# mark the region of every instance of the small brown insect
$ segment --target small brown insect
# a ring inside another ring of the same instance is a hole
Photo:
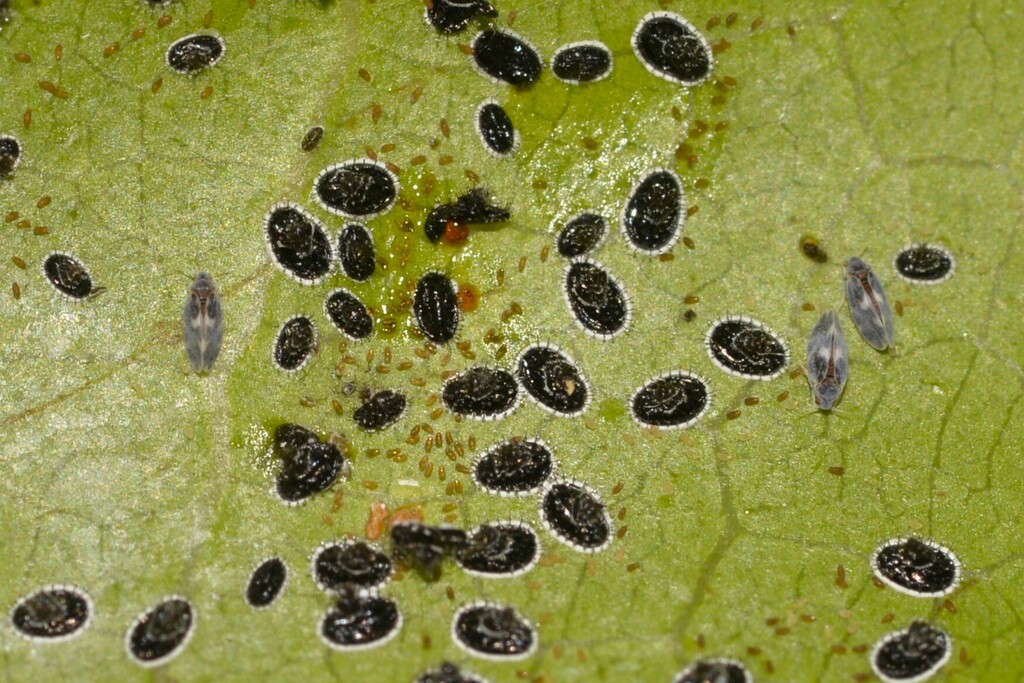
[[[314,125],[306,131],[301,141],[300,146],[302,150],[308,152],[314,150],[320,143],[324,134],[324,127],[320,125]]]
[[[803,236],[800,241],[800,250],[806,257],[817,263],[823,264],[828,262],[828,255],[817,239],[811,236]]]

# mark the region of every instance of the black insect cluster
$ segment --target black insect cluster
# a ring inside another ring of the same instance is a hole
[[[381,594],[400,564],[412,569],[424,580],[437,581],[448,561],[476,576],[512,577],[532,569],[541,554],[540,540],[530,524],[512,521],[484,523],[470,530],[412,522],[394,523],[389,530],[390,553],[370,542],[350,539],[322,544],[312,556],[312,579],[332,598],[317,631],[328,647],[349,652],[381,645],[397,635],[404,619],[395,601]],[[373,232],[364,222],[391,210],[400,196],[398,176],[376,159],[352,159],[326,167],[313,180],[312,198],[324,211],[350,220],[332,240],[325,223],[294,201],[274,204],[264,219],[263,236],[270,259],[286,275],[302,285],[320,285],[335,267],[356,284],[373,278],[378,266]],[[559,542],[589,554],[607,548],[615,534],[611,516],[597,493],[582,481],[559,477],[553,450],[541,439],[516,437],[490,445],[474,462],[471,475],[481,491],[500,496],[536,496],[541,522]],[[451,376],[440,389],[441,402],[454,415],[469,419],[498,420],[515,410],[523,395],[557,417],[579,416],[590,406],[593,390],[578,363],[555,345],[536,343],[521,351],[513,370],[479,364]],[[591,257],[609,233],[605,216],[587,210],[568,220],[556,236],[556,252],[567,260],[561,286],[571,317],[586,335],[605,342],[629,330],[633,303],[619,278]],[[272,432],[276,497],[293,506],[330,489],[351,470],[338,437],[323,438],[307,427],[285,422]],[[628,248],[641,255],[664,255],[680,239],[687,213],[683,183],[673,170],[654,168],[641,175],[625,199],[619,223]],[[653,12],[642,18],[632,37],[633,52],[651,74],[689,87],[707,81],[715,65],[711,48],[699,31],[683,18],[669,12]],[[454,642],[472,655],[511,661],[529,656],[539,644],[536,627],[509,605],[476,601],[458,610],[451,623]],[[960,578],[960,563],[945,547],[915,539],[897,539],[878,548],[871,564],[883,583],[910,595],[937,596],[953,591]],[[759,321],[729,316],[715,323],[704,341],[713,360],[726,372],[753,379],[769,379],[781,373],[790,359],[786,344]],[[634,419],[643,426],[678,428],[693,424],[709,409],[711,393],[707,383],[694,373],[669,370],[636,389],[629,402]],[[83,590],[70,586],[47,586],[21,599],[11,612],[11,625],[26,638],[54,641],[75,637],[91,622],[94,606]],[[170,595],[140,614],[127,632],[126,652],[141,667],[159,666],[182,651],[196,627],[196,612],[187,598]],[[875,672],[886,681],[925,676],[949,659],[949,636],[930,624],[916,621],[881,640],[870,657]],[[471,41],[473,67],[490,80],[527,89],[539,80],[545,66],[537,49],[513,31],[485,26]],[[412,315],[424,339],[441,346],[456,339],[460,323],[458,288],[448,275],[434,270],[419,277],[413,294]],[[478,186],[428,211],[424,234],[432,244],[471,225],[501,224],[511,220],[511,210]],[[570,85],[583,87],[606,78],[613,69],[613,53],[599,41],[581,41],[560,46],[550,61],[553,76]],[[298,372],[308,365],[318,349],[318,332],[312,317],[294,314],[280,325],[272,350],[272,362],[284,372]],[[893,268],[910,283],[935,284],[951,276],[954,257],[941,247],[919,243],[898,253]],[[324,298],[324,315],[334,328],[353,341],[368,339],[375,329],[371,310],[351,291],[338,287]],[[202,33],[179,38],[165,52],[171,70],[192,76],[219,63],[226,47],[220,36]],[[83,262],[69,253],[52,252],[42,261],[42,276],[63,296],[82,301],[99,292]],[[486,150],[501,158],[514,154],[520,142],[512,116],[500,102],[488,99],[477,109],[476,130]],[[400,420],[407,410],[407,397],[393,388],[361,391],[362,404],[351,413],[354,424],[366,433],[383,430]],[[432,0],[424,11],[428,24],[446,35],[498,16],[488,0]],[[284,591],[289,574],[287,562],[275,555],[257,563],[244,587],[244,599],[255,609],[269,609]],[[738,683],[752,680],[741,663],[730,660],[697,660],[677,675],[676,683],[712,680]],[[447,661],[419,675],[418,683],[480,683],[484,680]],[[23,155],[21,143],[11,135],[0,136],[0,182],[12,179]],[[299,146],[306,153],[316,151],[326,131],[319,125],[308,128]],[[825,263],[824,250],[801,246],[808,258]]]

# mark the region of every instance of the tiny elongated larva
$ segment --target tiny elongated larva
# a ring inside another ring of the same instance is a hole
[[[185,346],[193,371],[199,373],[209,371],[219,354],[222,342],[224,322],[222,310],[217,289],[211,275],[205,272],[199,272],[191,286],[184,306],[183,319]]]
[[[884,350],[894,344],[894,333],[892,312],[883,288],[878,278],[867,264],[857,257],[851,257],[846,264],[846,279],[845,284],[846,296],[852,319],[859,332],[868,344],[877,350]]]
[[[837,315],[833,309],[824,313],[813,329],[807,348],[807,375],[816,403],[821,410],[830,410],[841,395],[848,376],[848,347]]]

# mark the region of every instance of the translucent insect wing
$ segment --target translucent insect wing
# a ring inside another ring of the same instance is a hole
[[[807,348],[807,375],[817,406],[823,410],[830,410],[841,395],[847,379],[849,370],[848,361],[848,349],[837,314],[831,310],[823,315],[812,331]]]
[[[845,289],[851,317],[860,334],[868,344],[877,350],[883,350],[894,344],[894,334],[892,312],[880,281],[868,265],[854,256],[847,262]]]
[[[219,354],[223,335],[223,316],[216,286],[208,273],[200,272],[196,277],[190,288],[183,311],[183,325],[186,350],[193,372],[208,372]]]

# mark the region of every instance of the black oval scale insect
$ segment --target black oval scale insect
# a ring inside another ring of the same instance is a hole
[[[631,413],[638,424],[663,428],[685,428],[695,423],[710,408],[711,396],[707,383],[699,376],[690,372],[676,371],[663,374],[647,382],[634,393],[630,401]]]
[[[479,15],[492,18],[498,17],[498,11],[488,0],[432,0],[427,6],[425,14],[429,24],[443,33],[454,33],[464,30],[469,22]]]
[[[20,162],[21,156],[21,144],[15,137],[8,135],[0,135],[0,180],[6,178],[13,172]]]
[[[473,477],[478,486],[487,492],[499,495],[524,495],[536,492],[555,471],[555,459],[549,446],[541,439],[509,439],[492,446],[478,458],[473,467]]]
[[[407,400],[404,395],[394,390],[384,389],[375,393],[364,401],[362,405],[354,411],[353,418],[357,425],[363,429],[370,432],[382,430],[396,422],[404,413],[407,406]]]
[[[684,209],[685,197],[681,182],[674,172],[663,169],[656,169],[647,173],[632,190],[623,209],[622,220],[623,233],[632,249],[642,254],[655,255],[668,251],[680,237],[685,214]]]
[[[325,130],[323,126],[319,125],[314,125],[307,130],[300,143],[300,148],[304,151],[309,152],[314,150],[320,143],[324,135]]]
[[[352,224],[347,226],[339,233],[338,242],[338,255],[342,270],[349,278],[359,282],[365,281],[371,277],[375,271],[376,263],[376,255],[372,235],[366,227],[360,224]]]
[[[92,601],[86,593],[73,586],[54,585],[41,588],[22,598],[16,603],[11,613],[10,622],[19,635],[29,639],[50,642],[58,642],[68,640],[80,634],[91,622],[93,610]]]
[[[602,550],[610,544],[612,537],[612,522],[605,506],[596,493],[581,483],[570,480],[557,480],[546,485],[542,494],[540,507],[541,517],[546,527],[559,541],[581,552],[592,553]]]
[[[871,666],[878,678],[887,683],[895,683],[901,681],[923,681],[932,675],[948,662],[952,651],[952,645],[949,637],[944,631],[923,621],[912,621],[907,629],[888,634],[877,643],[870,657]]]
[[[503,107],[496,101],[492,99],[487,99],[478,107],[476,119],[478,133],[486,149],[496,156],[505,156],[513,152],[518,143],[518,133],[514,127],[511,119]]]
[[[62,252],[52,252],[47,255],[42,264],[42,272],[47,281],[61,294],[76,301],[81,301],[102,290],[100,288],[94,289],[91,276],[85,265],[76,257],[70,254]]]
[[[568,258],[581,257],[596,249],[603,239],[607,232],[606,220],[601,216],[590,212],[583,212],[570,219],[559,232],[556,243],[558,253],[562,256]]]
[[[367,158],[351,160],[330,166],[322,171],[314,181],[313,194],[317,201],[329,212],[346,217],[368,219],[388,211],[394,204],[397,198],[399,186],[397,176],[381,163]]]
[[[381,551],[365,541],[353,540],[323,545],[314,553],[312,570],[314,580],[319,588],[326,591],[335,591],[348,584],[361,588],[372,588],[379,587],[388,581],[393,572],[393,566],[390,558]]]
[[[126,648],[129,655],[137,664],[147,668],[162,665],[178,655],[184,648],[194,631],[195,623],[195,613],[189,601],[182,597],[173,596],[166,598],[138,617],[130,629],[126,641]]]
[[[439,667],[427,670],[416,679],[413,683],[486,683],[486,681],[475,675],[464,671],[451,662],[445,661]]]
[[[336,602],[326,613],[320,625],[319,631],[322,639],[331,648],[344,651],[364,650],[382,645],[398,634],[402,624],[402,617],[395,602],[373,593],[357,591],[353,586],[344,586],[339,590]]]
[[[256,566],[249,578],[245,591],[246,602],[252,607],[258,609],[269,607],[280,595],[284,588],[288,575],[288,567],[280,557],[269,557]]]
[[[758,320],[741,316],[730,316],[716,321],[705,335],[705,346],[713,362],[727,373],[747,379],[764,380],[774,379],[783,373],[789,362],[789,350],[787,344],[766,325]]]
[[[949,278],[953,273],[955,266],[955,262],[951,253],[940,246],[925,244],[916,244],[905,248],[898,253],[894,260],[894,267],[898,275],[904,280],[913,284],[938,284]]]
[[[609,339],[623,332],[628,328],[632,314],[630,302],[622,285],[604,266],[590,259],[573,259],[567,267],[565,272],[564,291],[567,303],[576,321],[587,333],[602,339]]]
[[[447,276],[439,272],[428,272],[421,277],[416,287],[413,304],[413,311],[418,327],[429,340],[438,344],[443,344],[453,339],[457,331],[460,318],[456,286]]]
[[[673,683],[753,683],[753,678],[747,669],[739,662],[727,659],[712,659],[708,660],[698,660],[692,663],[675,678]]]
[[[315,433],[301,426],[289,423],[281,425],[275,430],[274,443],[275,454],[283,463],[277,478],[276,490],[279,496],[287,503],[298,503],[313,495],[329,488],[346,468],[347,464],[336,444],[321,442]]]
[[[368,338],[373,330],[373,319],[365,305],[359,298],[344,288],[339,288],[332,291],[325,300],[324,309],[326,315],[338,331],[352,340],[360,340]]]
[[[590,401],[590,391],[586,380],[574,361],[555,347],[542,343],[529,346],[519,355],[516,372],[517,378],[529,397],[544,409],[561,416],[577,416],[585,411]]]
[[[334,255],[332,246],[324,224],[297,204],[290,202],[279,202],[272,207],[265,218],[264,225],[265,240],[271,257],[277,267],[301,284],[314,285],[322,282],[330,270]]]
[[[515,577],[527,571],[537,562],[540,551],[539,541],[531,526],[517,522],[500,522],[480,525],[470,533],[466,546],[456,551],[455,556],[457,564],[470,574],[486,577]]]
[[[473,58],[477,67],[485,74],[494,80],[517,86],[526,86],[532,84],[539,78],[543,65],[539,54],[535,48],[515,33],[504,29],[488,29],[477,34],[472,42]]]
[[[519,386],[514,376],[505,370],[478,365],[452,377],[445,382],[442,392],[442,399],[446,407],[453,412],[470,418],[487,420],[503,418],[513,412],[519,401]]]
[[[537,634],[533,625],[518,614],[514,608],[486,602],[477,602],[461,608],[455,615],[452,626],[452,636],[455,643],[471,655],[483,658],[501,661],[518,660],[528,657],[537,648]]]
[[[634,52],[649,72],[664,79],[687,86],[697,85],[709,77],[714,64],[711,47],[703,35],[689,22],[677,14],[666,12],[651,12],[643,17],[634,32],[631,40]]]
[[[275,366],[287,372],[295,372],[306,366],[312,357],[317,345],[317,333],[315,325],[309,317],[302,315],[295,315],[286,320],[282,325],[277,335],[273,350],[273,359]]]
[[[900,592],[917,597],[939,597],[951,593],[958,585],[961,575],[961,565],[959,559],[948,549],[936,543],[911,537],[891,539],[885,542],[876,549],[871,560],[873,572],[884,583]]]
[[[582,41],[563,45],[557,49],[552,59],[552,72],[558,79],[574,85],[599,81],[607,77],[611,72],[613,64],[613,58],[609,48],[599,41]]]
[[[213,66],[222,59],[225,49],[225,42],[220,36],[209,34],[192,34],[177,40],[171,44],[166,53],[166,62],[171,69],[179,73],[190,75],[194,75],[205,69]]]

